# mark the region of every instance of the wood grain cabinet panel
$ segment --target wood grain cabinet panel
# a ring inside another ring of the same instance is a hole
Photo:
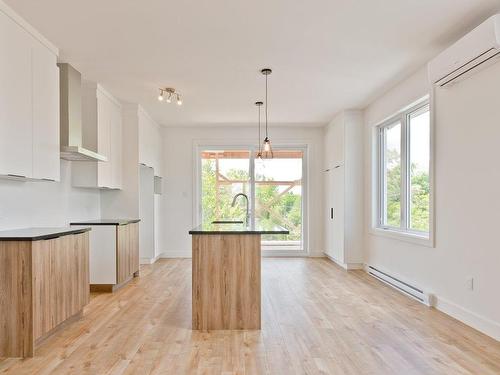
[[[139,271],[139,223],[132,223],[130,224],[117,226],[117,284],[120,284],[126,281]]]
[[[261,235],[237,235],[193,235],[192,240],[192,321],[193,329],[199,330],[261,329]]]
[[[59,325],[68,319],[80,313],[89,300],[89,233],[81,233],[52,239],[36,241],[0,241],[0,328],[0,356],[13,357],[21,357],[32,356],[36,342],[46,337]]]
[[[32,273],[31,242],[24,241],[8,242],[1,241],[0,244],[0,289],[0,357],[16,357],[20,356],[24,357],[33,355],[32,281]]]

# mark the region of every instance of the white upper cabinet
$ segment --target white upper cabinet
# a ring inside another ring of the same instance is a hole
[[[152,167],[156,176],[162,176],[161,166],[162,160],[162,137],[160,125],[158,125],[140,106],[138,111],[139,129],[139,163]]]
[[[89,187],[107,189],[122,189],[122,108],[120,102],[98,84],[91,82],[84,82],[82,93],[82,107],[83,129],[84,146],[95,151],[109,159],[105,162],[73,162],[72,182],[75,187]]]
[[[331,169],[335,167],[344,163],[344,159],[345,125],[343,121],[340,121],[334,125],[336,126],[331,125],[326,128],[325,141],[325,169]]]
[[[57,66],[57,57],[40,43],[35,41],[33,49],[33,163],[33,178],[38,179],[43,179],[56,181],[60,181],[60,143],[59,134],[60,130],[59,93],[59,69]]]
[[[33,142],[32,127],[32,94],[31,51],[32,41],[30,35],[16,23],[0,11],[0,175],[16,175],[26,177],[32,177]]]
[[[98,175],[97,182],[97,186],[104,188],[112,188],[112,166],[113,162],[111,154],[111,104],[107,97],[97,90],[97,153],[107,157],[109,161],[105,162],[97,162],[97,168]],[[87,108],[83,108],[84,112]]]
[[[123,167],[122,148],[122,111],[121,107],[113,103],[110,119],[110,134],[111,138],[110,147],[110,152],[112,160],[113,167],[111,171],[111,183],[113,187],[118,189],[122,188],[122,171]]]
[[[20,176],[31,179],[59,180],[60,171],[59,154],[59,79],[57,64],[57,50],[44,40],[28,25],[4,5],[0,9],[0,175]]]

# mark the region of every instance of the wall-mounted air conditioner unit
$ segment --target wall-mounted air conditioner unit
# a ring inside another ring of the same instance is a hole
[[[500,58],[500,13],[493,16],[463,37],[450,47],[444,51],[428,64],[429,77],[430,83],[444,88],[477,72],[479,68],[483,68],[490,65],[495,62]]]

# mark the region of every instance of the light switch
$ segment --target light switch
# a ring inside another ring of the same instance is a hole
[[[466,281],[466,288],[471,291],[475,290],[474,289],[474,278],[472,277],[468,277]]]

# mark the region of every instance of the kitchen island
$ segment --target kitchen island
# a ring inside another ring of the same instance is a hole
[[[218,330],[261,329],[261,234],[289,234],[289,230],[279,227],[265,230],[258,225],[247,226],[241,223],[207,223],[199,226],[188,232],[192,235],[192,328],[196,330]]]

